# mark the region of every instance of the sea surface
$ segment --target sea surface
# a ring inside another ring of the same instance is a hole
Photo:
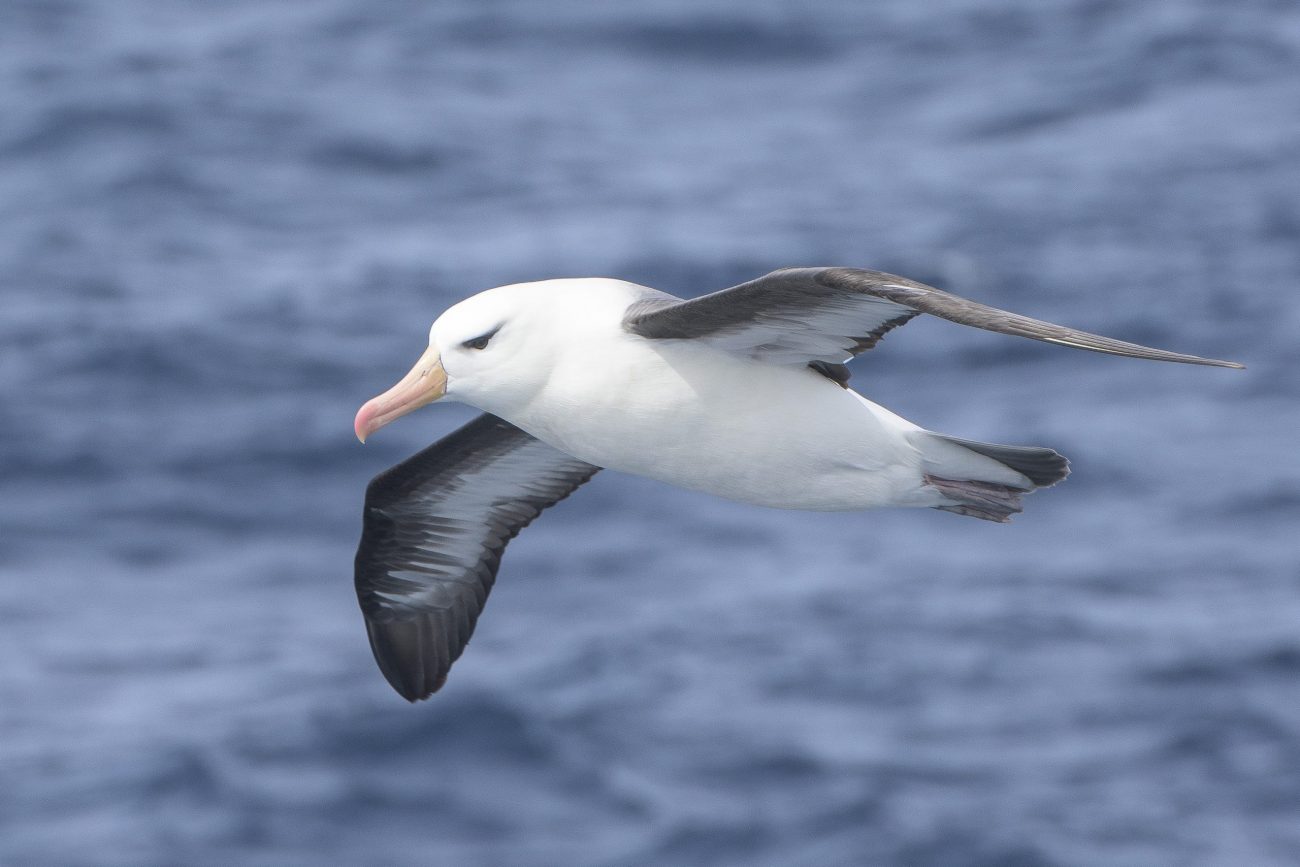
[[[735,867],[1296,865],[1300,855],[1300,6],[1290,0],[700,2],[0,0],[0,865],[273,865]],[[408,370],[440,310],[483,287],[555,276],[610,275],[694,296],[786,265],[846,264],[895,271],[1016,311],[1162,347],[1246,362],[1246,372],[1123,360],[917,320],[852,365],[857,388],[918,424],[965,438],[1053,446],[1072,459],[1074,474],[1005,527],[929,510],[829,514],[765,511],[606,472],[513,542],[475,638],[441,694],[412,707],[389,689],[371,659],[351,582],[366,480],[471,417],[465,407],[431,406],[359,446],[350,429],[356,407]]]

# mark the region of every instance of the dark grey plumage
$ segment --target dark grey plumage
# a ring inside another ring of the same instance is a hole
[[[1036,487],[1049,487],[1069,476],[1069,462],[1062,455],[1049,448],[1008,445],[981,442],[929,432],[930,435],[965,448],[993,459],[1024,475]]]
[[[544,509],[565,497],[596,473],[599,468],[562,453],[494,415],[484,414],[403,462],[376,476],[367,487],[362,533],[355,564],[356,587],[375,659],[389,683],[409,701],[426,698],[443,685],[449,669],[466,646],[491,588],[506,544]]]
[[[1144,359],[1239,368],[1237,363],[1155,349],[1029,318],[971,301],[903,277],[866,269],[826,267],[782,269],[743,284],[690,300],[676,300],[658,293],[630,307],[623,325],[630,332],[649,339],[703,339],[729,350],[771,363],[809,364],[834,380],[842,381],[845,371],[832,368],[834,376],[815,365],[840,365],[847,359],[873,347],[883,335],[923,312],[960,324],[1092,351]]]
[[[1036,488],[1052,486],[1070,475],[1069,460],[1050,448],[1007,445],[973,441],[926,431],[924,437],[953,444],[993,459],[1024,476],[1032,487],[1010,484],[944,478],[928,473],[924,477],[927,484],[941,491],[956,504],[934,507],[940,510],[997,522],[1008,522],[1011,516],[1022,511],[1022,496]]]

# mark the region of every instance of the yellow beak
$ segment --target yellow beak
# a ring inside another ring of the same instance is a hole
[[[369,435],[395,419],[441,398],[446,392],[447,377],[438,352],[431,346],[421,357],[408,374],[389,390],[365,403],[355,416],[354,429],[359,440],[364,443]]]

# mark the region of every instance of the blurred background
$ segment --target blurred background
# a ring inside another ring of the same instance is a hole
[[[1292,2],[1046,0],[910,2],[555,2],[2,0],[0,29],[0,863],[20,865],[1108,865],[1280,865],[1300,862],[1300,299],[1300,7]],[[1074,475],[1005,527],[926,510],[828,514],[764,511],[605,472],[513,543],[477,634],[442,694],[411,707],[391,691],[371,661],[350,572],[366,480],[472,416],[453,405],[426,409],[360,447],[350,431],[355,408],[407,371],[443,308],[490,285],[559,276],[615,275],[688,297],[789,265],[861,265],[899,272],[1019,312],[1157,346],[1247,362],[1246,373],[1107,358],[919,320],[854,364],[856,388],[922,425],[966,438],[1053,446],[1073,459]]]

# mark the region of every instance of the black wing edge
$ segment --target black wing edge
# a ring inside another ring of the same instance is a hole
[[[355,584],[373,656],[387,682],[410,703],[427,699],[445,684],[450,668],[466,648],[495,579],[506,544],[545,509],[567,497],[601,469],[547,447],[525,432],[495,416],[485,413],[409,458],[375,476],[366,487],[362,534],[355,560]],[[402,529],[386,509],[456,476],[459,467],[476,462],[479,468],[525,445],[553,450],[559,466],[543,496],[498,505],[495,527],[484,527],[481,558],[473,566],[472,603],[456,610],[407,607],[398,613],[378,599],[375,587],[388,576],[384,554],[400,551]]]
[[[982,304],[912,280],[883,272],[860,269],[827,267],[823,268],[791,270],[814,272],[809,275],[821,285],[845,291],[862,292],[956,323],[999,333],[1023,337],[1079,349],[1139,359],[1241,369],[1246,366],[1240,363],[1157,349],[1035,319]]]
[[[866,335],[844,335],[855,341],[849,353],[854,356],[872,348],[886,334],[922,312],[975,328],[1091,351],[1134,358],[1241,369],[1244,365],[1234,362],[1160,350],[1038,320],[971,301],[905,277],[868,269],[837,267],[797,267],[780,269],[748,282],[693,299],[677,300],[657,294],[629,307],[623,326],[630,332],[649,339],[685,339],[705,337],[745,325],[758,312],[806,309],[854,295],[867,295],[899,306],[899,314],[886,320]],[[828,364],[829,370],[810,365],[824,375],[844,385],[846,372]]]

